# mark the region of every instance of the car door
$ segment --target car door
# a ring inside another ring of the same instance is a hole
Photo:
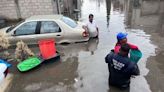
[[[32,22],[27,22],[23,24],[19,27],[15,29],[12,35],[9,39],[10,39],[10,43],[12,44],[16,44],[16,42],[21,41],[21,40],[26,43],[28,44],[32,44],[36,43],[36,38],[35,40],[36,35],[37,23],[37,21],[30,21]]]
[[[58,24],[54,21],[40,21],[41,26],[40,27],[40,33],[41,34],[37,35],[36,40],[37,38],[37,41],[45,39],[56,39],[54,40],[58,43],[62,41],[63,37],[62,33],[63,35],[63,33],[61,29]]]

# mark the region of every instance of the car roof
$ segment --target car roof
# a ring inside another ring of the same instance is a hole
[[[56,19],[54,20],[60,19],[64,16],[62,15],[36,15],[32,16],[26,19],[25,21],[29,21],[38,20],[52,20]]]

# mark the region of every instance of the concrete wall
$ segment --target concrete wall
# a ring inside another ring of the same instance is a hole
[[[144,15],[149,15],[158,14],[158,13],[160,9],[159,10],[160,6],[160,1],[143,1],[141,5],[141,14]]]
[[[21,15],[22,18],[26,18],[33,15],[40,15],[49,14],[53,14],[54,12],[52,2],[52,0],[19,0],[19,4]]]
[[[162,26],[162,30],[164,33],[164,23]]]
[[[131,5],[133,5],[129,3],[129,4],[130,5],[126,4],[127,6],[126,13],[125,11],[126,15],[126,20],[127,24],[131,26],[132,27],[136,27],[142,25],[148,27],[156,27],[162,24],[158,24],[163,22],[161,20],[164,18],[160,16],[163,15],[164,11],[164,1],[160,0],[162,1],[153,1],[149,0],[151,1],[139,0],[141,1],[140,3],[140,7],[136,8],[133,7],[135,6],[129,6]],[[127,0],[129,1],[131,0]]]
[[[160,3],[160,13],[164,13],[164,1]]]
[[[25,18],[29,17],[33,15],[38,15],[51,14],[55,14],[59,13],[57,11],[57,7],[56,0],[0,0],[0,16],[4,16],[9,19],[12,19]],[[15,3],[15,1],[18,1],[18,4]]]
[[[14,0],[0,0],[0,16],[3,16],[10,19],[17,19],[18,18],[17,15],[16,6]]]
[[[77,8],[81,7],[80,3],[78,2],[81,0],[59,0],[58,5],[59,9],[58,9],[57,8],[57,0],[0,0],[0,16],[4,16],[9,19],[15,19],[24,18],[22,19],[29,17],[33,15],[37,15],[54,14],[58,14],[58,11],[59,10],[59,13],[66,14],[64,15],[70,16],[72,15],[75,8]],[[77,7],[76,5],[77,3]]]
[[[132,25],[139,26],[141,25],[149,27],[156,26],[158,25],[160,17],[159,15],[147,15],[149,16],[144,15],[144,17],[141,13],[141,10],[140,9],[136,9],[134,10],[132,16],[133,14],[132,19]]]

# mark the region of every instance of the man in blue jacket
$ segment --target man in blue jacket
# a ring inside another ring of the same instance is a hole
[[[140,72],[139,71],[137,64],[133,62],[131,62],[128,56],[129,50],[130,50],[130,46],[128,44],[125,44],[121,45],[121,46],[120,50],[118,54],[115,54],[112,50],[105,58],[105,62],[108,63],[109,75],[109,85],[110,85],[125,89],[128,88],[129,88],[130,81],[130,77],[133,75],[139,75]]]

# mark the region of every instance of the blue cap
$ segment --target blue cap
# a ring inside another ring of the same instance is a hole
[[[128,34],[126,33],[119,32],[117,35],[117,39],[120,40],[121,40],[127,37]]]

